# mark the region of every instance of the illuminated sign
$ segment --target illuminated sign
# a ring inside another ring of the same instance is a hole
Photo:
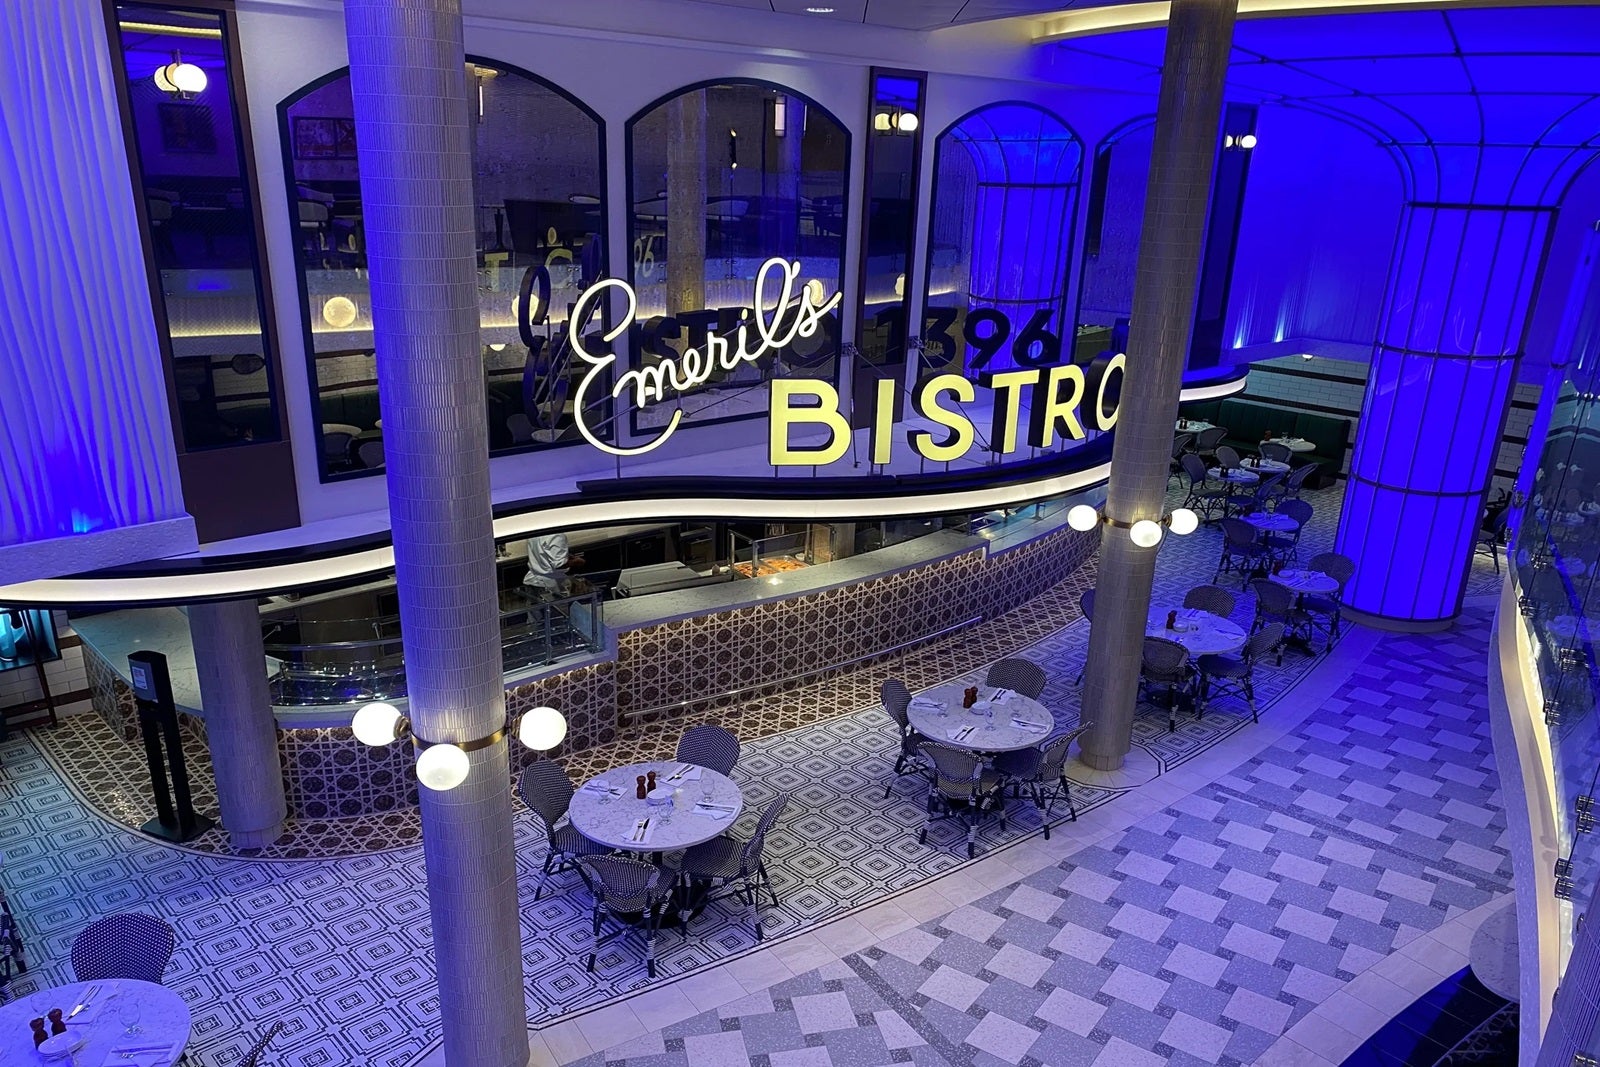
[[[637,411],[680,398],[745,365],[766,362],[819,332],[842,298],[840,293],[826,299],[820,281],[800,282],[801,263],[773,257],[762,264],[754,279],[751,306],[738,311],[721,331],[706,330],[703,342],[674,349],[665,342],[681,330],[677,320],[668,316],[638,325],[638,296],[632,285],[620,279],[604,279],[588,287],[570,308],[569,346],[586,368],[573,393],[575,428],[591,446],[618,457],[643,455],[663,446],[680,427],[685,413],[677,409],[649,441],[624,447],[606,441],[591,420],[603,412],[606,381],[611,399],[627,399]],[[1116,391],[1110,384],[1123,373],[1126,359],[1120,354],[1086,368],[1072,363],[1043,366],[1040,349],[1058,359],[1059,346],[1031,345],[1032,322],[1018,340],[1019,351],[1036,353],[1025,368],[981,373],[975,381],[954,373],[934,373],[918,383],[912,394],[913,411],[940,432],[910,428],[904,437],[916,454],[931,462],[946,463],[964,456],[977,442],[977,426],[961,406],[976,402],[979,387],[989,392],[988,448],[1004,455],[1022,448],[1051,449],[1058,439],[1083,440],[1089,430],[1111,430],[1117,419]],[[835,386],[821,379],[775,377],[769,383],[769,461],[772,466],[825,465],[843,458],[849,451],[852,431]],[[874,464],[889,463],[894,453],[893,422],[898,381],[890,377],[876,382],[869,426],[869,451]],[[617,344],[638,326],[642,335],[641,351],[657,358],[617,373]],[[585,334],[583,329],[604,310],[606,298],[615,289],[624,308],[617,322]],[[521,306],[540,318],[549,300],[548,289],[524,281]],[[791,429],[828,430],[824,444],[792,444]],[[997,349],[1004,336],[992,327],[988,334]],[[1024,428],[1021,415],[1025,394],[1029,415]]]

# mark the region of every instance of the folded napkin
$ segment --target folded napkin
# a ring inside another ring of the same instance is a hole
[[[1013,694],[1011,690],[1002,688],[996,691],[990,699],[993,703],[1000,704],[1004,704],[1010,699]]]
[[[630,843],[639,844],[649,843],[653,835],[655,827],[653,817],[648,817],[639,821],[628,835],[627,839]]]
[[[581,787],[581,791],[589,794],[615,797],[621,795],[621,789],[598,781],[591,781]]]
[[[1032,732],[1041,732],[1046,731],[1048,727],[1042,724],[1014,716],[1011,721],[1014,727]]]
[[[960,741],[966,738],[972,731],[974,727],[970,725],[962,727],[956,728],[947,732],[947,737],[951,740],[956,741]]]
[[[667,776],[665,780],[669,782],[690,781],[701,780],[703,768],[689,764],[681,764],[673,773]]]
[[[910,705],[919,708],[937,709],[945,706],[944,702],[929,697],[921,696],[911,698]]]
[[[693,810],[696,815],[717,820],[731,819],[735,812],[734,806],[702,801],[696,803]]]

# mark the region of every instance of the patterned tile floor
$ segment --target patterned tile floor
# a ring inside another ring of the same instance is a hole
[[[240,859],[173,848],[125,831],[107,795],[132,809],[138,780],[116,782],[86,799],[63,774],[65,745],[47,733],[19,734],[0,746],[0,874],[11,895],[37,967],[16,989],[63,980],[70,937],[97,914],[139,907],[165,915],[179,928],[180,947],[167,980],[192,1003],[199,1062],[225,1064],[236,1060],[254,1023],[282,1017],[288,1025],[275,1047],[279,1064],[410,1063],[435,1035],[437,1025],[420,848],[397,846],[381,827],[368,833],[388,849],[372,855],[310,860]],[[1088,630],[1074,620],[1078,590],[1093,577],[1088,571],[1016,613],[882,663],[805,684],[771,697],[793,712],[793,730],[748,744],[739,772],[752,810],[776,790],[791,790],[799,801],[770,842],[782,906],[766,912],[769,940],[802,935],[746,958],[756,974],[770,955],[796,961],[804,929],[965,864],[952,839],[916,845],[922,805],[909,781],[886,801],[870,786],[885,781],[893,740],[882,712],[870,707],[880,678],[896,672],[916,688],[966,674],[992,659],[1023,649],[1058,678],[1045,695],[1062,728],[1077,720],[1076,691],[1061,680],[1075,676]],[[581,890],[559,891],[533,903],[543,835],[521,814],[514,829],[522,884],[522,928],[530,1021],[542,1026],[563,1013],[606,1002],[645,984],[635,947],[626,942],[602,954],[598,975],[590,976],[573,960],[587,944]],[[697,921],[692,941],[663,937],[663,983],[754,947],[746,916],[714,906]],[[1138,739],[1168,771],[1214,748],[1249,721],[1221,712],[1167,734],[1164,714],[1141,720]],[[1208,532],[1163,550],[1160,587],[1180,591],[1215,561],[1216,534]],[[676,730],[631,737],[573,762],[574,775],[670,749]],[[1293,656],[1261,683],[1268,700],[1282,695],[1312,664]],[[1005,833],[987,832],[985,849],[1025,835],[1038,826],[1030,811]],[[1081,810],[1106,806],[1114,790],[1075,789]],[[1307,537],[1332,534],[1323,515]],[[1129,897],[1129,904],[1154,912],[1153,900]]]

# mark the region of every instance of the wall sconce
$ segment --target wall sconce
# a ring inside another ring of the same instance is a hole
[[[1246,133],[1237,136],[1231,135],[1225,135],[1222,146],[1226,149],[1234,149],[1247,151],[1253,149],[1258,143],[1258,137],[1253,133]]]
[[[208,79],[204,70],[195,64],[184,62],[179,51],[173,51],[171,63],[156,70],[153,79],[158,88],[180,100],[189,100],[207,88]]]
[[[374,747],[384,747],[398,740],[408,739],[420,750],[416,762],[416,773],[421,784],[435,791],[447,791],[458,786],[465,780],[470,769],[469,753],[495,744],[505,736],[506,728],[502,726],[486,737],[462,743],[430,742],[415,735],[411,721],[392,705],[385,702],[372,702],[361,707],[353,717],[351,726],[355,737],[364,744]],[[525,713],[519,721],[517,735],[522,744],[535,751],[547,751],[562,742],[567,732],[567,724],[563,715],[553,707],[539,706]]]
[[[897,108],[890,111],[880,112],[874,115],[874,128],[877,132],[910,134],[916,131],[920,123],[918,116],[913,112]]]
[[[1140,547],[1149,548],[1157,546],[1163,538],[1163,527],[1170,529],[1173,534],[1183,536],[1193,533],[1199,526],[1198,516],[1191,510],[1184,508],[1175,509],[1158,520],[1143,519],[1130,523],[1122,523],[1111,519],[1094,507],[1086,504],[1078,504],[1069,509],[1067,519],[1069,527],[1080,532],[1086,532],[1103,523],[1127,529],[1131,542]]]

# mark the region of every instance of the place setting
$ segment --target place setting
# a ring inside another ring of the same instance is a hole
[[[189,1011],[177,993],[153,983],[129,979],[106,979],[38,990],[0,1008],[0,1064],[36,1062],[61,1064],[65,1067],[167,1067],[177,1061],[188,1041],[190,1028]]]

